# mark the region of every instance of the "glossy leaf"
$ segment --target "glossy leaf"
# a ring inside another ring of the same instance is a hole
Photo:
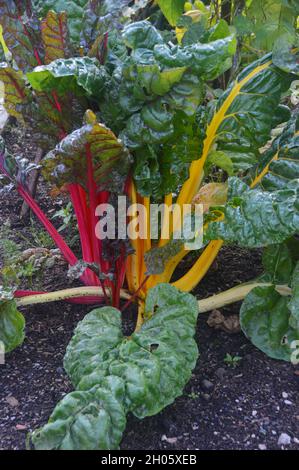
[[[207,229],[207,238],[216,240],[220,239],[230,243],[252,248],[266,246],[270,244],[280,243],[299,231],[299,180],[294,180],[289,184],[287,189],[270,192],[263,191],[262,189],[250,189],[247,185],[236,178],[229,178],[228,202],[223,208],[219,207],[224,216],[224,222],[212,222]]]
[[[290,324],[290,311],[288,307],[289,300],[288,297],[283,297],[276,291],[274,286],[268,287],[257,287],[250,292],[245,299],[242,305],[240,313],[240,321],[242,329],[245,334],[252,342],[257,347],[270,357],[287,361],[290,361],[293,350],[290,346],[294,340],[299,340],[299,332],[298,325],[295,330]]]
[[[90,95],[99,95],[106,84],[107,80],[107,74],[95,58],[83,57],[76,57],[69,59],[59,59],[53,62],[48,65],[36,67],[34,71],[27,74],[27,78],[32,86],[36,91],[45,93],[54,91],[61,95],[71,91],[76,95],[84,94],[84,90]]]
[[[133,49],[147,49],[149,50],[154,49],[155,46],[164,42],[161,35],[155,27],[148,21],[141,21],[130,24],[124,28],[122,35],[124,43],[128,48]]]
[[[178,67],[185,66],[193,73],[201,75],[207,79],[212,80],[231,67],[231,60],[236,50],[236,40],[234,35],[230,35],[225,38],[212,41],[208,43],[199,43],[183,47],[179,46],[170,47],[169,45],[164,44],[156,46],[154,50],[154,56],[164,67]]]
[[[273,143],[270,149],[266,151],[258,165],[254,169],[250,175],[250,181],[260,184],[262,188],[268,191],[272,191],[280,189],[288,188],[289,182],[294,179],[299,177],[299,112],[297,110],[285,127],[282,133]]]
[[[129,412],[140,418],[156,414],[181,394],[185,385],[190,377],[198,356],[197,346],[193,339],[198,311],[197,300],[189,294],[182,293],[169,285],[161,284],[149,292],[145,307],[145,322],[139,332],[135,332],[130,338],[123,337],[121,330],[121,313],[110,307],[95,310],[86,316],[77,326],[75,334],[68,347],[65,359],[65,367],[78,391],[69,394],[58,404],[47,425],[33,434],[33,441],[37,449],[113,449],[118,447],[125,424],[125,416]]]
[[[108,128],[97,122],[96,116],[89,110],[85,115],[85,124],[79,129],[70,134],[61,141],[54,150],[47,155],[43,162],[43,172],[46,178],[50,180],[60,187],[65,184],[76,183],[81,184],[84,188],[88,187],[87,179],[88,173],[89,157],[92,161],[93,173],[93,178],[96,184],[102,187],[113,183],[117,184],[121,175],[126,175],[127,167],[129,160],[128,154],[122,144]]]
[[[273,127],[284,120],[284,113],[279,106],[282,93],[290,86],[291,78],[274,66],[269,55],[252,64],[244,70],[218,100],[217,107],[209,128],[216,150],[223,152],[231,159],[235,171],[243,171],[255,165],[260,159],[260,149],[270,140],[270,133]],[[206,138],[210,138],[209,131]]]
[[[17,309],[16,303],[12,292],[6,290],[1,287],[0,290],[0,342],[4,343],[5,350],[5,354],[10,352],[23,343],[25,335],[24,336],[25,321],[24,317]]]
[[[266,272],[267,280],[269,279],[274,284],[284,284],[288,285],[290,282],[294,267],[294,263],[291,251],[287,243],[283,243],[279,245],[271,245],[265,248],[263,255],[263,265]]]
[[[68,39],[68,34],[67,17],[65,12],[57,13],[53,11],[48,11],[46,18],[42,21],[41,26],[42,37],[45,49],[45,63],[48,64],[58,59],[67,58],[69,51]]]
[[[102,384],[89,391],[76,391],[69,394],[57,405],[49,420],[49,423],[39,430],[33,433],[32,440],[37,450],[47,450],[51,449],[68,450],[107,450],[116,449],[121,439],[126,423],[126,419],[125,410],[122,403],[122,398],[124,394],[124,385],[122,381],[116,377],[110,376],[102,380]]]

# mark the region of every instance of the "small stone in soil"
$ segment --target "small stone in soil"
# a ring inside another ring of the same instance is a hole
[[[267,448],[265,444],[259,444],[258,446],[259,450],[267,450]]]
[[[177,442],[177,438],[176,437],[168,438],[166,435],[162,435],[161,440],[164,441],[168,442],[170,444],[175,444]]]
[[[212,390],[214,387],[213,383],[210,381],[206,379],[202,380],[201,384],[204,389],[208,391]]]
[[[17,407],[19,404],[18,400],[14,397],[12,396],[8,396],[10,397],[6,397],[6,401],[9,405],[13,407]]]
[[[288,397],[288,393],[284,392],[282,392],[282,397],[285,399],[289,398]]]
[[[284,403],[289,406],[291,406],[293,403],[289,400],[284,400]]]
[[[17,428],[15,429],[19,431],[23,431],[27,430],[27,426],[26,425],[18,424],[17,424],[15,428]]]
[[[291,441],[291,437],[287,434],[285,433],[281,433],[278,440],[278,445],[280,446],[284,445],[284,446],[286,445],[290,445]]]
[[[226,374],[226,370],[225,369],[221,367],[222,368],[218,368],[215,372],[216,377],[220,380],[224,380],[223,379]]]

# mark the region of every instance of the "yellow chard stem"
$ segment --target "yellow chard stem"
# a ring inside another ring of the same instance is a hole
[[[54,292],[44,294],[40,294],[32,295],[16,299],[17,307],[25,306],[37,304],[54,302],[69,299],[80,297],[91,297],[104,296],[102,288],[98,287],[94,287],[81,287],[69,289],[66,289]],[[129,293],[122,289],[121,292],[121,299],[128,299],[131,297]]]
[[[199,308],[200,313],[204,313],[216,309],[221,308],[227,305],[243,300],[254,288],[259,287],[269,287],[274,284],[268,283],[261,283],[256,282],[240,285],[219,294],[213,296],[206,299],[201,300],[198,302]],[[289,296],[292,294],[292,290],[288,286],[282,285],[276,285],[275,288],[277,292],[283,296]]]

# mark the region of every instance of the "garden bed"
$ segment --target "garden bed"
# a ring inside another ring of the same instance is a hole
[[[277,443],[280,435],[285,432],[291,439],[291,443],[284,448],[299,449],[299,369],[287,363],[271,360],[252,346],[242,333],[230,334],[210,328],[207,324],[208,314],[199,316],[197,334],[200,356],[196,368],[183,396],[157,416],[140,421],[130,416],[120,449],[264,449],[275,449],[283,447]],[[77,324],[91,308],[82,306],[71,306],[66,303],[54,303],[23,310],[26,317],[26,339],[24,344],[6,358],[6,364],[0,367],[0,449],[25,449],[27,433],[45,424],[56,403],[72,388],[62,366],[62,362],[66,346]],[[246,250],[225,248],[221,251],[217,262],[194,293],[199,298],[204,298],[252,278],[261,272],[261,258],[259,250],[249,254]],[[21,204],[19,199],[13,192],[0,202],[0,226],[10,219],[12,232],[17,242],[22,243],[18,233],[28,234],[28,228],[19,221],[18,215]],[[43,279],[44,287],[51,286],[51,290],[65,287],[65,270],[57,267]],[[235,368],[223,362],[227,353],[242,357]],[[128,332],[133,324],[135,313],[133,309],[125,314],[124,326]],[[45,209],[49,204],[48,195],[42,192],[37,197]],[[225,315],[238,312],[238,305],[221,310]],[[13,135],[10,142],[16,142]],[[31,136],[27,136],[28,144]]]

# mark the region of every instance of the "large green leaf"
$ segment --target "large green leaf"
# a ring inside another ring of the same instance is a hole
[[[286,189],[269,192],[264,191],[261,189],[250,189],[245,183],[234,177],[229,179],[228,203],[223,207],[217,208],[224,214],[224,220],[221,222],[213,222],[208,226],[207,233],[207,238],[216,240],[221,239],[227,242],[251,248],[260,247],[282,242],[299,231],[299,180],[293,180]]]
[[[117,74],[112,78],[110,90],[105,97],[106,104],[101,102],[100,111],[105,122],[119,133],[127,148],[134,150],[135,162],[134,176],[138,192],[143,195],[159,198],[167,192],[171,192],[188,177],[188,164],[199,155],[195,150],[196,144],[200,150],[204,129],[195,122],[198,107],[204,96],[203,90],[204,80],[213,78],[229,68],[235,49],[235,38],[229,34],[227,37],[204,44],[198,43],[191,46],[180,47],[167,45],[158,31],[148,22],[144,21],[125,27],[123,34],[123,42],[133,50],[123,63],[120,76],[120,68],[116,68]],[[119,100],[119,106],[111,115],[111,101]],[[119,128],[115,129],[115,123],[119,124]]]
[[[104,69],[95,58],[83,57],[77,57],[68,59],[58,59],[47,65],[36,67],[33,72],[27,73],[27,77],[31,85],[36,91],[45,93],[54,91],[61,95],[71,91],[77,95],[83,94],[85,90],[89,95],[100,95],[101,91],[107,83],[107,74]]]
[[[260,349],[270,357],[287,361],[290,361],[293,350],[291,347],[292,341],[299,340],[299,334],[298,321],[295,329],[292,321],[290,322],[289,298],[280,295],[272,285],[268,287],[258,287],[252,290],[245,299],[240,310],[240,321],[242,329],[246,336],[251,340],[254,345]]]
[[[86,316],[84,320],[78,324],[65,356],[65,367],[78,391],[69,394],[57,405],[47,425],[33,434],[33,441],[37,449],[113,449],[118,447],[125,424],[125,416],[130,411],[140,418],[157,413],[179,396],[190,377],[198,356],[197,346],[193,338],[198,311],[198,305],[195,298],[166,284],[161,284],[149,292],[145,307],[146,320],[139,332],[135,332],[130,338],[123,337],[121,330],[121,313],[115,309],[107,307],[95,310]]]
[[[125,409],[122,402],[125,391],[123,381],[117,377],[109,376],[107,378],[103,378],[101,384],[88,391],[76,391],[67,395],[56,407],[50,418],[49,423],[33,434],[33,442],[37,450],[47,450],[51,449],[68,450],[109,450],[117,448],[122,436],[126,423],[126,418]]]
[[[171,26],[176,26],[178,20],[184,12],[184,8],[185,0],[157,0],[157,2],[167,20]]]
[[[259,182],[262,188],[268,191],[273,191],[279,189],[287,189],[290,182],[292,180],[299,177],[299,113],[297,109],[281,134],[277,139],[275,139],[270,149],[266,151],[261,160],[251,173],[249,178],[250,182]]]
[[[94,183],[102,187],[107,187],[108,185],[119,184],[121,177],[126,176],[129,162],[129,156],[121,141],[116,138],[112,131],[103,125],[97,122],[97,118],[91,111],[87,111],[85,115],[83,126],[67,136],[60,142],[54,150],[48,153],[43,162],[43,172],[46,178],[50,180],[60,187],[65,184],[76,183],[81,184],[84,188],[88,188],[88,177],[90,166],[92,166]]]
[[[264,279],[270,281],[274,284],[284,284],[288,285],[290,281],[294,268],[294,262],[291,251],[287,243],[281,243],[283,244],[271,245],[265,248],[263,255],[263,265],[266,272]]]
[[[244,171],[253,166],[260,161],[260,149],[269,141],[272,128],[281,122],[285,121],[285,109],[279,106],[282,94],[287,90],[291,82],[291,77],[273,65],[270,54],[250,65],[243,71],[218,100],[216,109],[212,116],[212,123],[217,126],[211,151],[223,152],[232,162],[235,171]]]
[[[23,343],[25,335],[24,336],[25,320],[22,314],[17,310],[17,306],[12,292],[7,290],[0,287],[0,342],[4,343],[5,350],[5,354],[10,352]]]
[[[246,34],[250,34],[253,38],[252,42],[253,46],[260,50],[267,51],[271,51],[275,43],[279,46],[281,39],[285,37],[295,38],[296,32],[296,20],[299,13],[298,2],[285,0],[252,0],[249,5],[245,10],[245,16],[236,17],[235,24],[240,35]]]

